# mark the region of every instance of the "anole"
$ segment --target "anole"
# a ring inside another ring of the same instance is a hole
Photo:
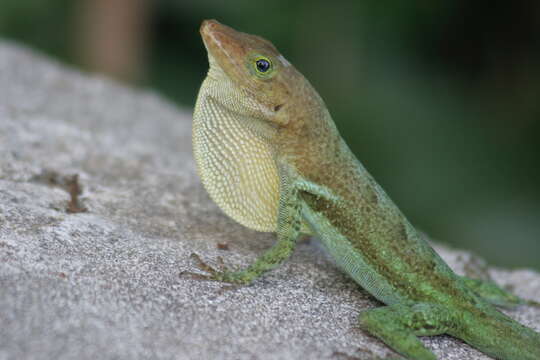
[[[199,259],[199,267],[207,272],[203,278],[237,284],[249,284],[290,257],[301,234],[311,234],[318,238],[338,265],[360,285],[387,306],[359,312],[358,325],[408,359],[425,360],[437,359],[435,355],[423,345],[418,336],[449,334],[496,358],[522,360],[540,359],[540,335],[498,311],[493,305],[514,305],[523,303],[520,299],[491,283],[456,275],[407,219],[352,153],[340,135],[322,99],[304,76],[280,54],[270,42],[260,37],[239,32],[214,20],[205,20],[200,30],[208,55],[210,68],[200,90],[195,107],[193,129],[194,154],[201,179],[210,196],[227,215],[250,229],[277,233],[277,242],[251,265],[242,271],[216,270]]]

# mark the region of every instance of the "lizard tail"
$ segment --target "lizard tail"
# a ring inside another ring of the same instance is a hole
[[[524,326],[493,308],[484,309],[475,314],[469,313],[470,317],[467,328],[455,335],[479,350],[497,359],[508,360],[540,360],[540,334],[529,328]]]

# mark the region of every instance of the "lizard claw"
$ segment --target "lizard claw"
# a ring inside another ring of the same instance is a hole
[[[221,292],[237,288],[243,285],[247,285],[251,282],[245,271],[231,271],[226,267],[222,258],[220,257],[217,258],[218,266],[219,271],[204,262],[199,255],[192,253],[190,257],[196,261],[196,266],[202,271],[207,274],[196,273],[188,271],[184,271],[179,274],[182,277],[187,276],[192,279],[225,282],[233,285],[226,286],[221,289]]]
[[[190,258],[194,259],[196,262],[196,266],[202,271],[209,273],[210,275],[214,275],[217,274],[217,270],[216,270],[212,267],[204,262],[198,254],[194,253],[190,254]],[[222,258],[220,263],[223,261]]]
[[[207,274],[203,274],[189,271],[184,271],[180,272],[179,277],[186,277],[197,280],[218,281],[224,281],[223,276],[228,270],[224,263],[222,256],[217,258],[218,261],[219,271],[202,260],[200,256],[195,253],[193,253],[189,256],[196,261],[196,267]],[[230,286],[221,290],[229,290]]]

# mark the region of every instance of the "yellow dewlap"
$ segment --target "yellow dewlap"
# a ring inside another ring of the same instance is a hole
[[[254,136],[253,132],[246,124],[253,120],[248,117],[235,113],[221,105],[225,99],[214,100],[220,95],[220,90],[214,88],[212,79],[206,79],[202,86],[195,109],[193,127],[193,148],[198,170],[204,186],[210,196],[226,214],[244,226],[259,231],[272,232],[276,229],[279,198],[279,180],[277,168],[269,145],[258,136]]]

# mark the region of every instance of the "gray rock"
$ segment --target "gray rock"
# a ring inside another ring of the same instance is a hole
[[[219,255],[235,266],[244,266],[272,244],[273,236],[250,231],[226,218],[208,198],[195,172],[190,145],[191,112],[178,109],[150,92],[128,89],[99,77],[80,74],[15,45],[0,44],[0,359],[154,359],[373,359],[393,354],[382,344],[355,326],[358,311],[379,305],[337,269],[314,242],[302,242],[290,261],[249,287],[220,292],[222,284],[179,278],[180,271],[196,270],[189,254],[196,252],[215,265]],[[485,271],[524,298],[540,300],[540,274],[528,270],[510,271],[489,269]],[[483,359],[487,357],[449,336],[427,337],[424,342],[442,359]],[[437,246],[444,258],[460,273],[482,268],[472,255]],[[540,331],[540,309],[524,306],[507,313],[520,321]],[[73,174],[82,188],[77,204],[70,201],[78,192]]]

